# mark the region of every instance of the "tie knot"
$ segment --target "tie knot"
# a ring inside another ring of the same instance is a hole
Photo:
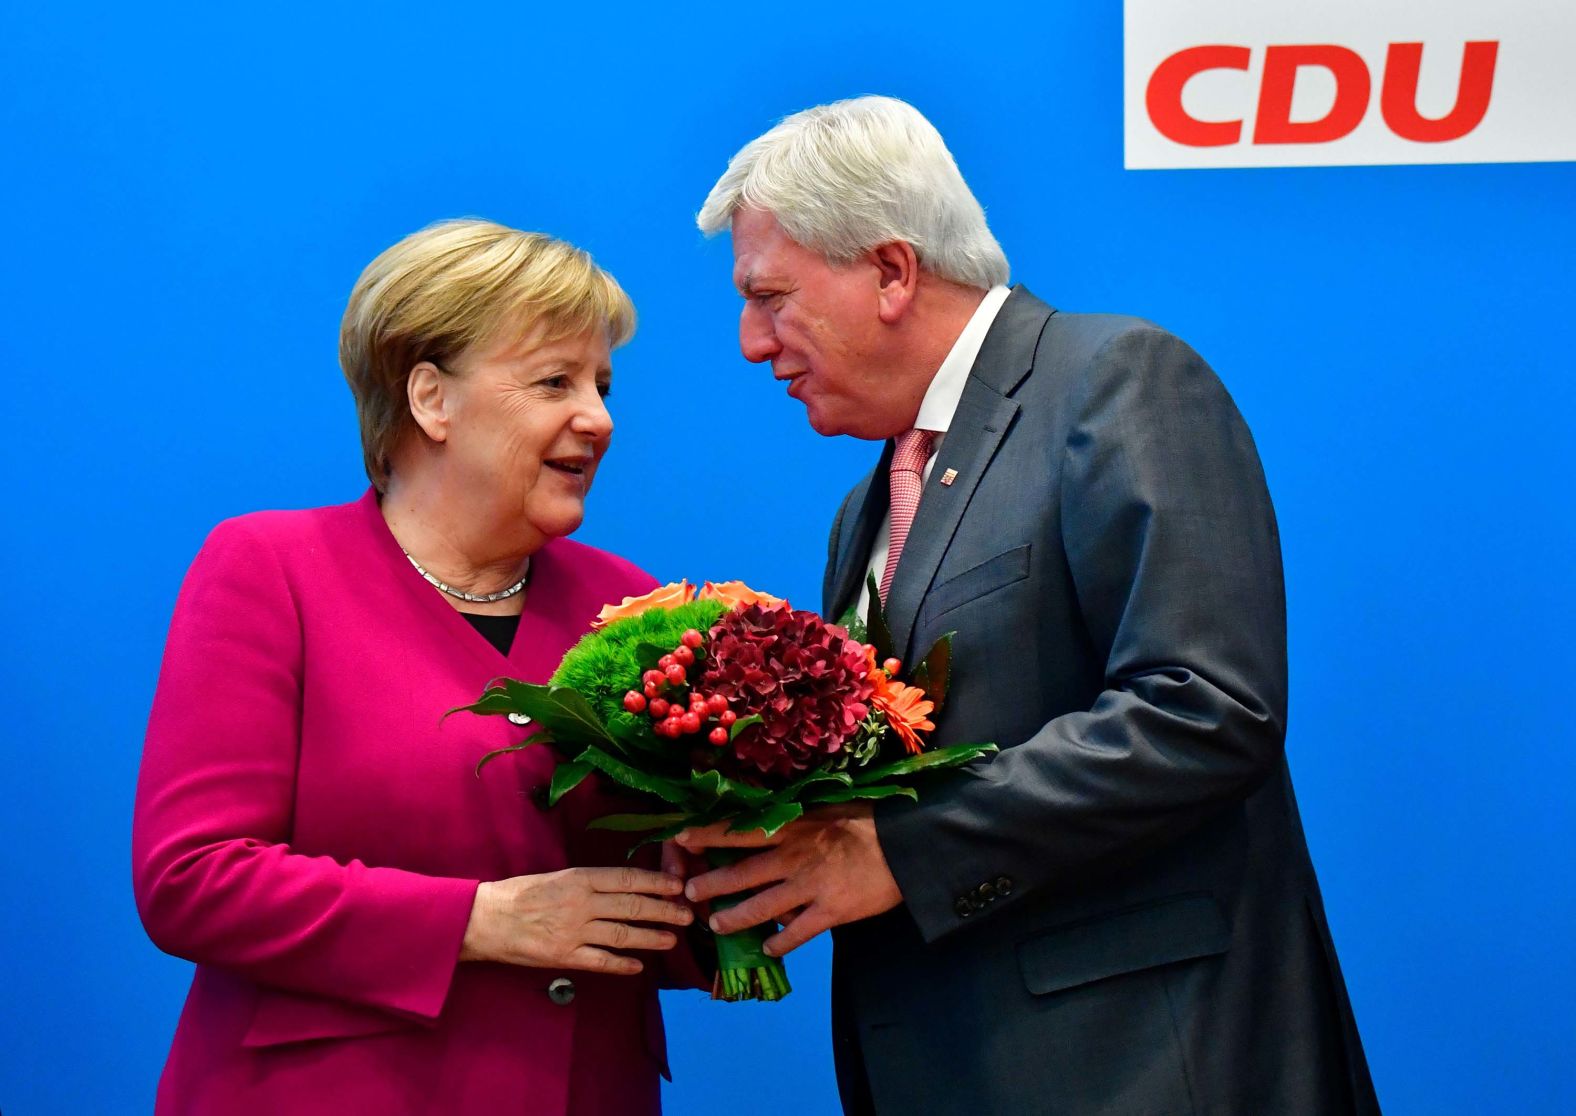
[[[929,457],[929,451],[935,435],[933,431],[918,429],[912,429],[905,432],[897,438],[891,467],[892,471],[901,471],[921,473]]]

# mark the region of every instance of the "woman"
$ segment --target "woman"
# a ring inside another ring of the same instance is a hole
[[[548,811],[544,796],[554,759],[531,748],[475,773],[480,756],[527,733],[503,719],[444,714],[501,674],[542,682],[604,603],[649,590],[656,582],[624,560],[563,538],[580,526],[587,492],[609,440],[610,351],[633,333],[633,309],[625,293],[580,250],[548,238],[478,221],[452,221],[415,233],[376,258],[355,285],[341,330],[341,362],[356,402],[371,490],[351,505],[241,516],[216,528],[195,560],[176,605],[143,758],[134,825],[134,880],[140,914],[155,944],[198,965],[158,1092],[159,1113],[647,1113],[659,1110],[658,1074],[666,1069],[656,982],[703,983],[684,950],[671,952],[691,918],[676,875],[625,865],[620,841],[592,842],[584,824],[612,807],[587,786]]]

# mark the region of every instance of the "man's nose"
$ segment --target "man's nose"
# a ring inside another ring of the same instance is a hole
[[[764,310],[752,302],[745,305],[740,317],[740,350],[746,360],[755,363],[767,362],[780,352],[781,346],[777,339],[769,317]]]

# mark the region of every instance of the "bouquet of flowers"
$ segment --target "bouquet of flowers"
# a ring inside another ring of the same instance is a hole
[[[646,834],[635,846],[669,838],[684,829],[728,821],[733,832],[758,829],[770,835],[817,805],[902,796],[916,799],[920,777],[997,751],[994,744],[968,744],[927,751],[923,740],[947,695],[952,635],[945,636],[908,672],[891,654],[891,642],[872,577],[869,620],[863,625],[852,612],[838,625],[736,581],[694,589],[686,580],[603,609],[590,633],[568,652],[546,686],[497,678],[467,710],[540,727],[526,741],[485,755],[477,768],[499,755],[548,742],[560,757],[548,790],[551,804],[595,772],[648,799],[652,810],[597,818],[594,828]],[[717,939],[719,969],[713,997],[728,1000],[778,1000],[791,990],[782,963],[761,951],[769,928],[757,927]],[[707,854],[718,867],[739,856],[734,850],[712,850]]]

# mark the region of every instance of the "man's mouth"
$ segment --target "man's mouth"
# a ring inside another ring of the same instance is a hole
[[[774,378],[786,384],[787,395],[796,399],[795,389],[799,381],[808,375],[807,371],[790,372],[786,373],[774,371]]]

